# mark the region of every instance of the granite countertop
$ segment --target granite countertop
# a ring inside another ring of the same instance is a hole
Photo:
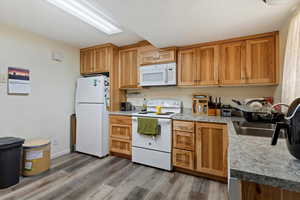
[[[205,116],[193,115],[191,111],[185,110],[183,113],[174,115],[171,119],[177,120],[181,120],[205,122],[225,123],[228,125],[229,145],[229,161],[230,177],[233,177],[242,180],[250,181],[271,186],[278,187],[292,191],[300,192],[300,160],[295,159],[288,151],[285,141],[285,139],[279,139],[276,146],[270,146],[271,138],[240,135],[237,135],[232,122],[235,121],[239,121],[244,120],[241,118],[227,117]],[[109,114],[132,115],[133,112],[113,112]]]
[[[121,115],[128,116],[132,116],[134,112],[135,113],[139,111],[135,110],[132,110],[134,111],[113,111],[108,113],[111,115]]]

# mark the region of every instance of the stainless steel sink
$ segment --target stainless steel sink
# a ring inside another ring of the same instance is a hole
[[[259,137],[272,137],[275,129],[276,128],[276,124],[267,123],[249,122],[240,122],[236,121],[234,122],[233,122],[236,132],[239,135],[258,136]],[[280,134],[281,139],[283,135],[284,134]]]

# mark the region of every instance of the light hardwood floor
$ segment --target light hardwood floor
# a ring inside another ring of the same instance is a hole
[[[86,200],[144,200],[162,200],[166,199],[173,200],[228,200],[227,193],[227,185],[217,182],[176,172],[168,172],[161,170],[132,163],[128,160],[111,156],[101,159],[82,154],[72,153],[53,160],[51,169],[43,174],[32,177],[22,178],[18,185],[0,191],[0,200],[75,200],[79,199]]]

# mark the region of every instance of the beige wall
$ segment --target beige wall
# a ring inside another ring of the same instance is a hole
[[[46,39],[30,33],[21,31],[7,26],[0,25],[0,74],[2,78],[0,79],[0,137],[5,136],[12,136],[21,137],[26,139],[35,138],[47,138],[52,140],[52,156],[56,156],[69,151],[69,142],[70,134],[69,117],[74,111],[74,99],[75,81],[79,74],[79,49],[68,46],[64,44]],[[7,66],[20,67],[30,69],[30,73],[32,92],[27,96],[7,95],[7,81],[2,79],[7,73]],[[51,55],[52,51],[60,51],[64,56],[64,60],[60,63],[51,60]]]
[[[247,98],[261,97],[274,96],[277,86],[261,86],[257,87],[251,86],[246,86],[244,87],[217,87],[195,88],[188,88],[166,87],[153,87],[139,91],[139,93],[134,93],[130,92],[127,95],[129,101],[136,105],[142,105],[143,98],[149,99],[154,98],[170,98],[182,100],[185,108],[192,108],[192,103],[191,99],[193,93],[200,93],[207,94],[211,95],[215,97],[221,97],[224,103],[231,103],[231,99],[234,98],[242,99]]]

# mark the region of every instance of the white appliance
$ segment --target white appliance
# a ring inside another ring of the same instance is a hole
[[[155,86],[172,85],[176,85],[176,63],[167,63],[165,64],[161,64],[142,66],[140,68],[140,86]]]
[[[76,108],[75,106],[77,120],[76,127],[77,132],[76,135],[76,151],[92,155],[99,157],[105,157],[108,153],[108,116],[107,105],[109,105],[109,79],[105,76],[95,76],[91,77],[82,77],[77,80],[76,97]]]
[[[133,114],[132,123],[132,161],[138,163],[155,167],[167,170],[172,170],[171,158],[172,140],[172,121],[171,117],[177,113],[180,113],[182,110],[182,102],[177,100],[150,100],[147,104],[147,112],[141,112]],[[143,117],[158,118],[158,124],[160,127],[160,134],[154,137],[150,136],[143,135],[138,133],[138,117]],[[155,113],[156,106],[162,106],[161,114],[159,115]]]

